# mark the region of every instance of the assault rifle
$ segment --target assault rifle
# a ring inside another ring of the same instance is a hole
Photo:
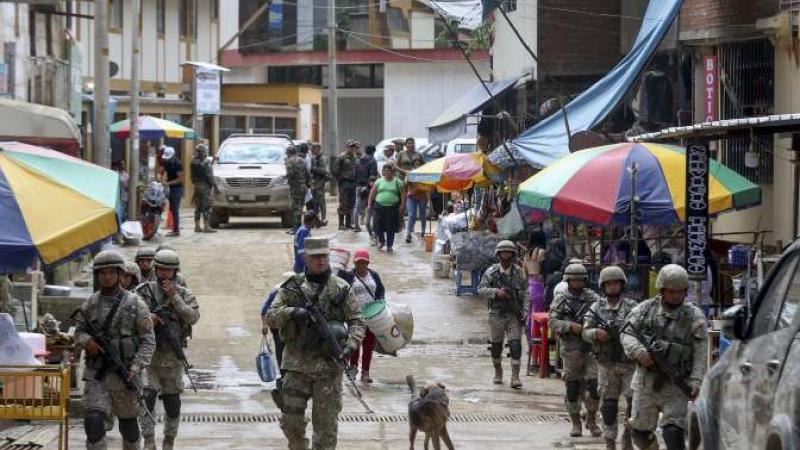
[[[610,340],[620,340],[620,329],[617,325],[606,320],[595,311],[591,308],[587,308],[586,312],[592,315],[597,323],[597,328],[605,331],[609,336]]]
[[[73,321],[79,313],[83,317],[87,332],[94,341],[99,345],[102,350],[102,367],[96,374],[95,379],[100,382],[105,375],[106,369],[111,369],[115,371],[127,388],[133,391],[137,400],[151,420],[155,423],[156,421],[146,404],[144,396],[143,388],[138,385],[135,380],[130,377],[131,373],[114,349],[110,339],[102,333],[100,331],[99,327],[88,318],[81,308],[77,308],[70,317]]]
[[[324,315],[311,300],[294,277],[292,281],[295,286],[304,299],[304,308],[308,311],[309,321],[314,327],[328,348],[329,356],[338,367],[344,370],[345,375],[349,381],[356,394],[356,397],[369,412],[373,412],[363,399],[362,393],[356,385],[355,374],[350,365],[350,362],[340,357],[343,350],[332,330],[327,319]]]
[[[508,293],[512,302],[514,306],[513,311],[516,315],[519,321],[525,323],[524,310],[524,304],[522,310],[519,310],[517,306],[518,304],[517,292],[513,285],[510,277],[507,277],[501,273],[498,273],[493,279],[500,282],[503,286],[502,289]]]
[[[170,323],[173,322],[170,311],[163,306],[160,306],[152,313],[155,314],[163,321],[163,325],[155,327],[156,336],[165,338],[169,345],[180,362],[194,392],[197,393],[197,389],[190,375],[190,370],[192,367],[188,361],[184,351],[182,343],[178,339],[172,332],[169,327]]]
[[[691,399],[692,397],[692,388],[686,381],[678,369],[669,362],[666,352],[660,340],[654,337],[649,339],[629,322],[628,322],[621,328],[620,332],[632,336],[643,345],[651,357],[657,370],[664,375],[685,395]]]
[[[571,318],[578,321],[578,323],[583,323],[583,317],[587,309],[589,309],[590,303],[584,302],[577,308],[571,304],[567,299],[560,304],[558,309],[562,312],[566,314]]]

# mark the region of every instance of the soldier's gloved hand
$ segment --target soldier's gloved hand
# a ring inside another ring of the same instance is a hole
[[[159,315],[155,313],[151,313],[151,318],[154,326],[156,327],[160,327],[164,325],[164,322]]]
[[[502,288],[501,288],[497,290],[495,295],[497,299],[504,300],[508,299],[509,298],[509,294]]]
[[[308,312],[305,308],[297,307],[292,307],[289,313],[290,319],[291,319],[297,322],[306,322],[310,316]]]
[[[574,322],[573,321],[570,325],[570,331],[574,334],[581,334],[583,329],[583,327],[581,324]]]
[[[605,342],[609,341],[610,338],[609,333],[602,329],[597,329],[595,333],[595,336],[598,342]]]
[[[89,355],[94,356],[104,353],[103,349],[102,348],[97,342],[92,339],[88,341],[84,347],[84,349]]]

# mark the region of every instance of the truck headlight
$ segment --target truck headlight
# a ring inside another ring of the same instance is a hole
[[[271,184],[278,186],[285,185],[289,182],[288,181],[286,176],[280,176],[273,179],[273,183]]]

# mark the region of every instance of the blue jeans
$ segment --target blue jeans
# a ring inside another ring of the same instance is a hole
[[[408,234],[413,234],[415,222],[418,214],[421,225],[421,230],[424,235],[427,218],[427,199],[419,200],[409,196],[406,203],[407,213],[407,221],[406,230]]]
[[[169,195],[168,197],[169,201],[170,211],[172,212],[174,225],[173,232],[179,232],[180,228],[179,226],[180,222],[179,218],[180,216],[180,204],[184,189],[182,185],[180,186],[170,186]]]

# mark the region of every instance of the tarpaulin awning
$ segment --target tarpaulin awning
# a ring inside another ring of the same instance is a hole
[[[13,140],[30,144],[56,148],[76,156],[81,144],[81,137],[80,132],[75,121],[69,113],[63,109],[9,99],[0,99],[0,140],[5,141]]]
[[[459,28],[473,30],[480,27],[490,13],[499,6],[498,0],[438,0],[429,2],[430,6],[440,15],[456,21],[458,24]]]
[[[482,84],[478,83],[470,89],[430,124],[427,126],[431,143],[445,143],[462,136],[466,133],[466,116],[481,110],[490,102],[491,98]],[[510,79],[494,82],[485,83],[494,97],[500,96],[512,88],[521,77],[515,77]]]
[[[621,61],[604,77],[572,101],[565,107],[571,133],[590,130],[599,124],[614,108],[628,91],[651,56],[656,50],[678,14],[684,0],[651,0],[642,22],[642,26],[633,47],[626,57]],[[531,165],[538,167],[546,167],[569,153],[569,138],[562,113],[555,113],[527,130],[514,140],[513,144]]]

